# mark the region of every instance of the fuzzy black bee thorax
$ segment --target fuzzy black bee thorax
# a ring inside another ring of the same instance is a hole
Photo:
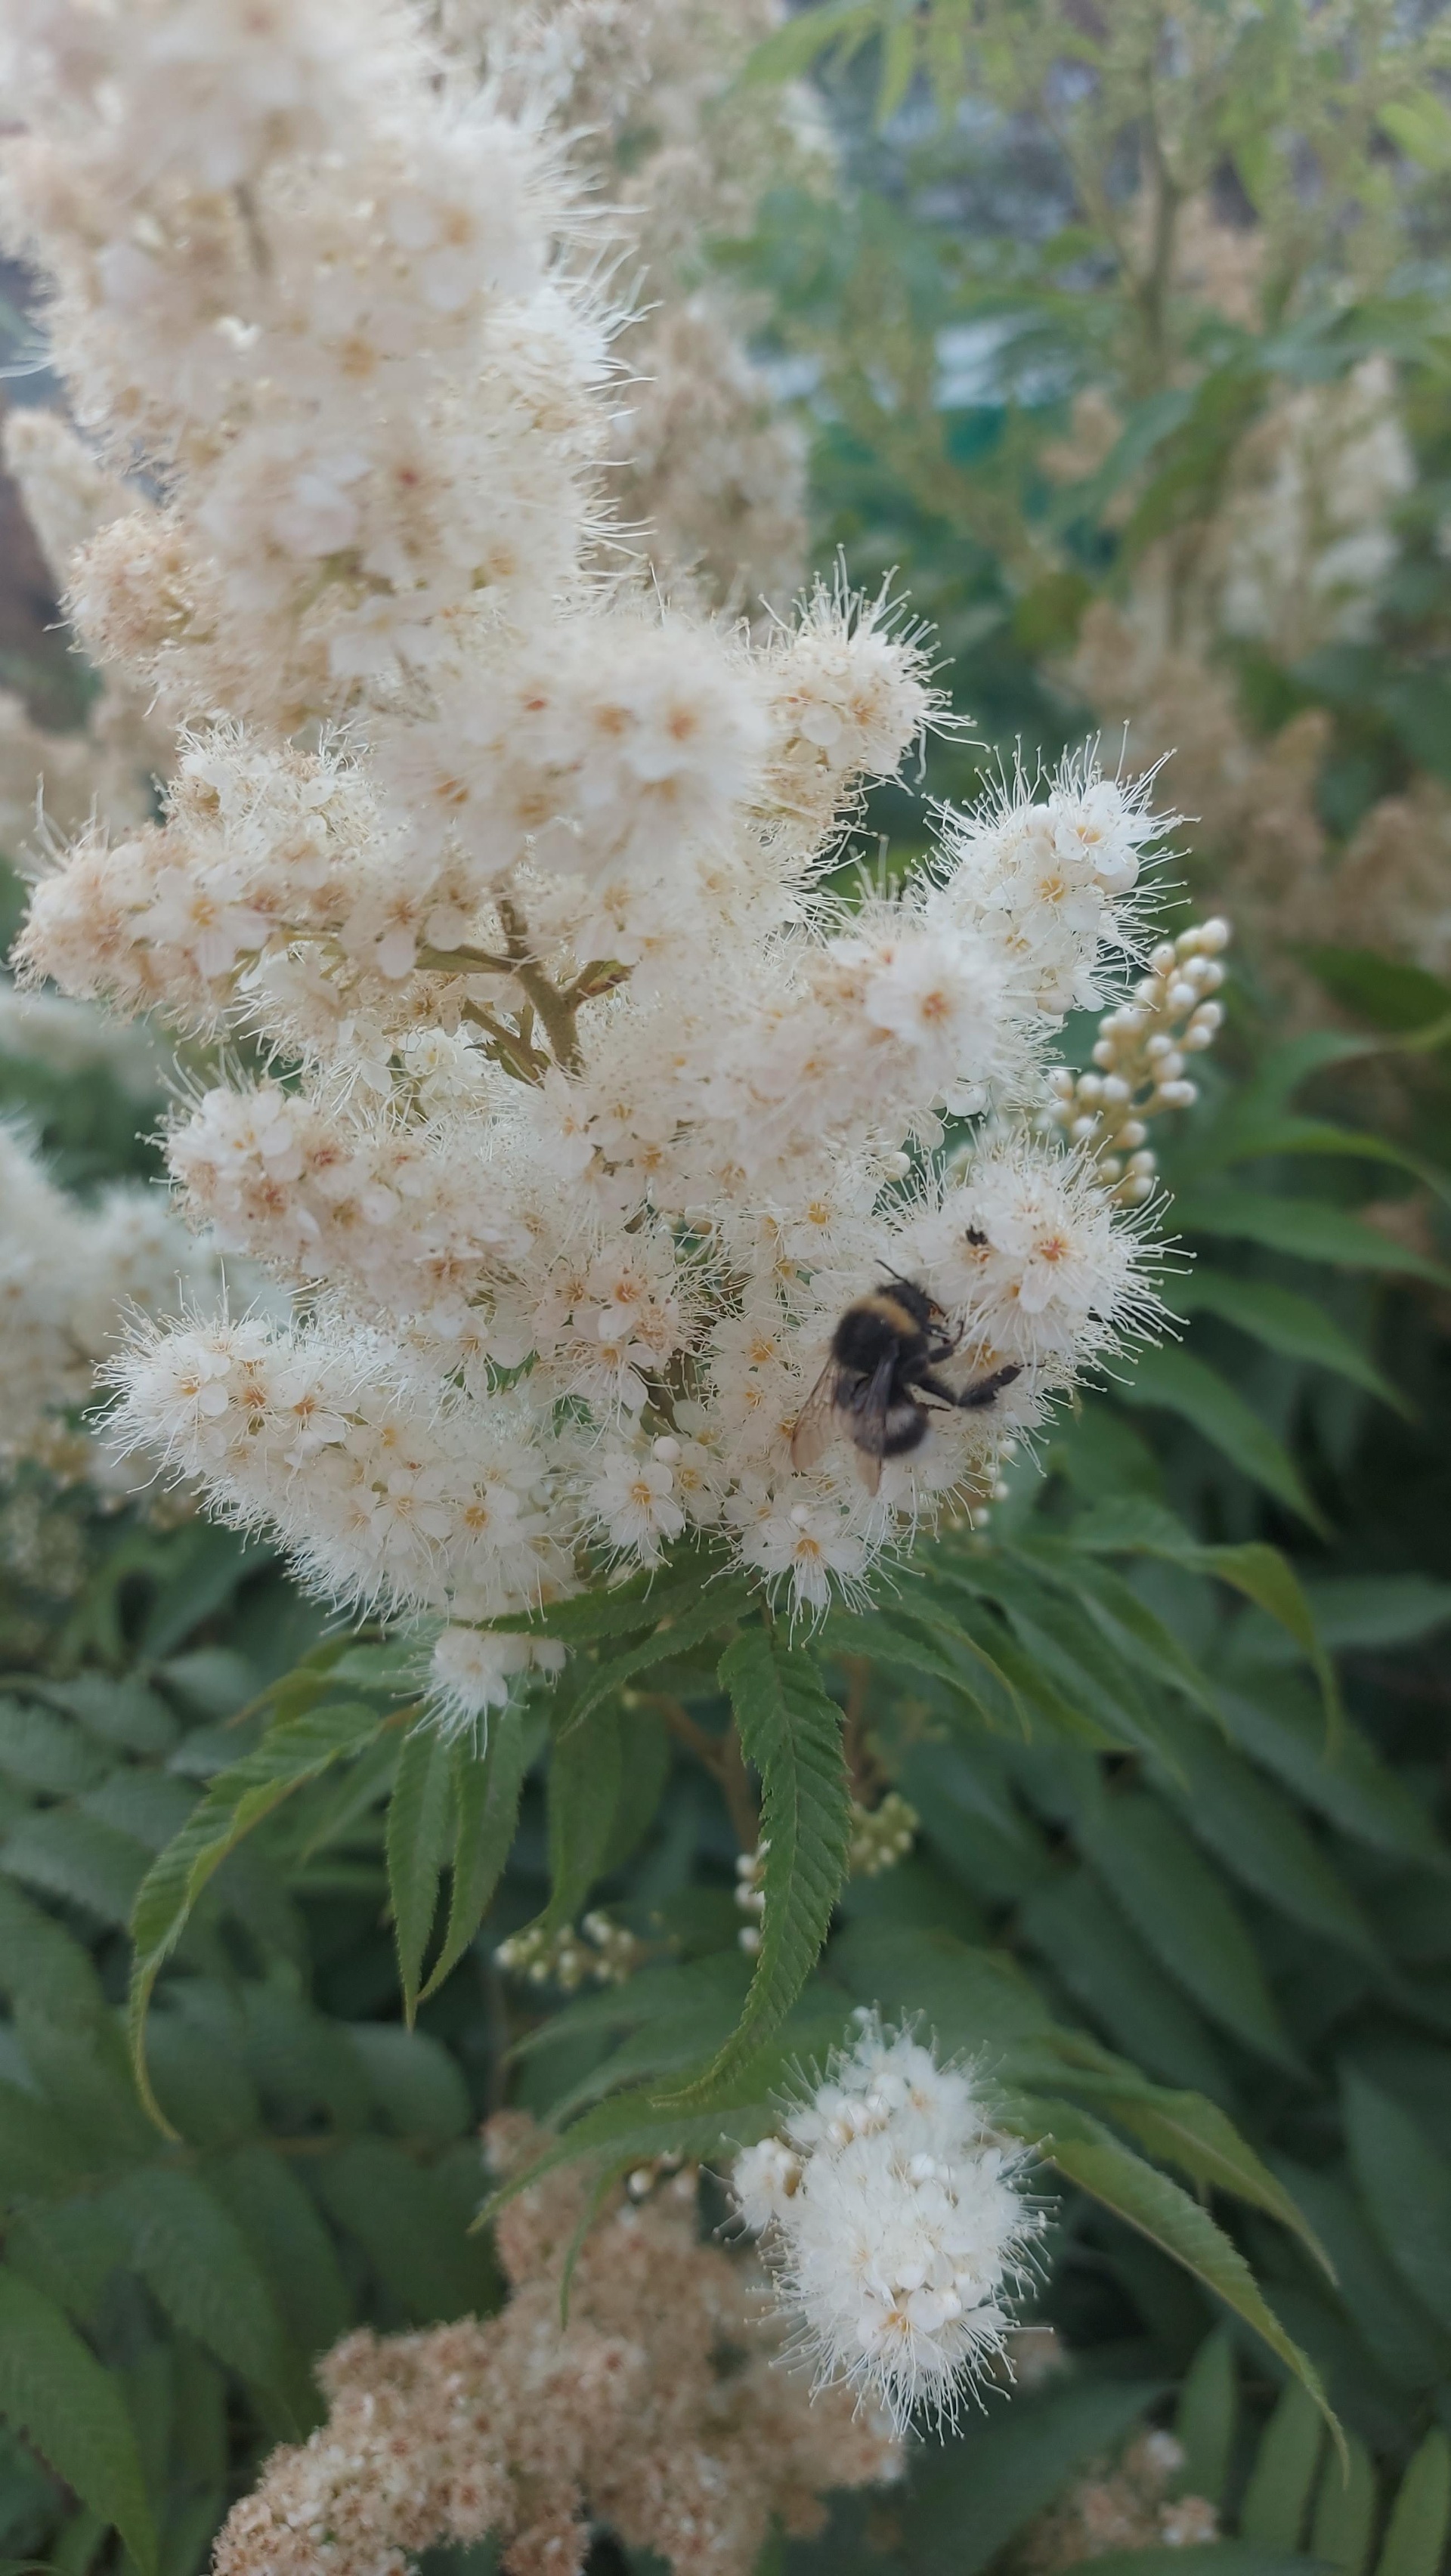
[[[886,1358],[904,1358],[919,1352],[924,1346],[926,1317],[919,1321],[903,1298],[894,1290],[863,1298],[842,1315],[833,1337],[833,1356],[842,1368],[870,1376]]]

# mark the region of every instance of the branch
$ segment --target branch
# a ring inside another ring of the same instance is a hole
[[[691,1717],[680,1701],[666,1694],[641,1692],[640,1696],[658,1709],[671,1733],[686,1745],[719,1787],[742,1851],[754,1851],[759,1838],[759,1820],[734,1722],[723,1737],[713,1737]]]

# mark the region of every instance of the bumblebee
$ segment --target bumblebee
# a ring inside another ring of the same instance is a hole
[[[925,1441],[932,1420],[926,1397],[944,1409],[985,1409],[1022,1373],[1017,1365],[1004,1366],[958,1393],[935,1373],[956,1352],[962,1333],[949,1328],[944,1312],[920,1285],[889,1274],[882,1288],[855,1301],[841,1317],[832,1335],[831,1356],[797,1418],[790,1445],[793,1466],[809,1469],[839,1433],[853,1442],[858,1477],[872,1494],[879,1488],[883,1460],[912,1454]]]

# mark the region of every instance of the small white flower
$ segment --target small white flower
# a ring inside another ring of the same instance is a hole
[[[585,1490],[586,1505],[614,1548],[634,1553],[645,1563],[658,1562],[662,1541],[678,1537],[685,1524],[685,1513],[674,1493],[674,1473],[671,1465],[654,1457],[641,1458],[619,1451],[608,1456]]]
[[[449,1624],[435,1639],[429,1666],[428,1691],[430,1718],[446,1736],[469,1733],[493,1709],[507,1706],[518,1678],[532,1670],[555,1676],[563,1667],[567,1651],[557,1641]]]
[[[990,1365],[1045,1366],[1069,1373],[1117,1346],[1127,1332],[1152,1330],[1159,1308],[1148,1272],[1149,1252],[1142,1235],[1116,1213],[1090,1165],[1069,1154],[1047,1155],[1018,1140],[982,1153],[964,1170],[959,1187],[947,1189],[938,1212],[917,1221],[912,1239],[934,1294],[965,1320],[965,1341],[991,1352]]]
[[[157,879],[153,900],[137,922],[138,933],[159,946],[176,946],[192,956],[201,975],[209,978],[227,975],[243,952],[256,945],[266,929],[262,917],[244,901],[240,870],[218,867],[203,876],[190,876],[178,868],[163,870]]]
[[[754,1523],[742,1547],[748,1560],[770,1576],[789,1576],[795,1604],[814,1610],[826,1609],[831,1597],[831,1577],[846,1585],[863,1573],[868,1559],[865,1543],[831,1502],[797,1502]]]

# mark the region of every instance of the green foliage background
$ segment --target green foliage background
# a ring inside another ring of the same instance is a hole
[[[791,1641],[702,1556],[550,1619],[574,1650],[565,1684],[473,1755],[414,1732],[411,1654],[373,1633],[338,1634],[262,1550],[200,1526],[102,1514],[28,1470],[4,1500],[0,1611],[0,2555],[189,2576],[267,2447],[318,2420],[309,2361],[352,2323],[423,2324],[495,2302],[474,2124],[507,2097],[611,2169],[760,2132],[782,2068],[831,2044],[858,2001],[921,2012],[945,2045],[979,2053],[1057,2198],[1042,2316],[1073,2348],[1074,2372],[923,2451],[889,2518],[853,2502],[791,2567],[975,2576],[1072,2474],[1146,2413],[1182,2434],[1187,2486],[1220,2502],[1244,2576],[1302,2555],[1382,2576],[1435,2576],[1451,2520],[1451,1863],[1446,1837],[1451,985],[1371,951],[1316,954],[1326,1025],[1282,1039],[1263,958],[1232,953],[1229,1031],[1163,1158],[1192,1267],[1168,1282],[1183,1333],[1083,1399],[980,1533],[944,1537],[879,1608]],[[1251,725],[1316,704],[1332,719],[1320,804],[1341,841],[1376,795],[1451,763],[1451,567],[1430,540],[1448,498],[1446,303],[1451,130],[1443,17],[1342,0],[1120,0],[1102,14],[1057,0],[829,0],[792,18],[750,76],[815,68],[841,143],[837,182],[767,201],[755,239],[726,253],[762,298],[768,344],[806,382],[817,558],[872,586],[889,570],[933,622],[982,742],[934,754],[930,791],[971,795],[996,759],[1055,753],[1087,727],[1052,675],[1088,601],[1122,587],[1143,547],[1212,516],[1235,442],[1283,386],[1332,382],[1371,350],[1394,356],[1421,468],[1372,638],[1286,669],[1226,645]],[[1179,191],[1232,186],[1267,240],[1275,286],[1261,335],[1180,307],[1166,270],[1136,283],[1121,210],[1146,133]],[[0,1079],[76,1188],[148,1157],[104,1083],[7,1058]],[[525,1922],[557,1929],[595,1902],[642,1937],[650,1959],[628,1985],[562,2002],[502,1978],[493,1951]],[[878,1879],[839,1881],[849,1826],[843,1747],[924,1819],[914,1855]],[[731,1727],[761,1786],[771,1847],[764,1946],[754,1971],[736,1943]],[[1105,390],[1125,424],[1105,467],[1065,493],[1040,462],[1083,386]],[[982,398],[943,400],[942,333],[991,325]],[[869,818],[897,856],[922,840],[922,809],[893,794]],[[1400,1197],[1420,1211],[1415,1239],[1360,1212]],[[1185,876],[1213,902],[1190,836]]]

